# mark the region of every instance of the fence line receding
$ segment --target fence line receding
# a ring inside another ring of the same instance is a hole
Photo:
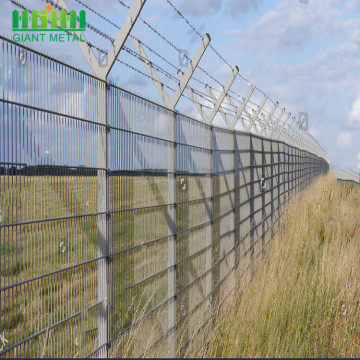
[[[113,44],[108,68],[94,66],[92,75],[4,37],[0,37],[1,80],[0,119],[0,356],[5,357],[102,357],[169,355],[181,355],[192,338],[211,328],[212,310],[222,299],[224,288],[235,281],[235,269],[240,269],[241,285],[245,287],[266,250],[292,195],[306,187],[316,177],[329,170],[328,157],[321,147],[284,109],[275,117],[279,104],[275,103],[267,119],[261,119],[260,113],[269,97],[266,93],[251,115],[246,106],[256,88],[252,84],[240,107],[232,103],[230,88],[240,69],[233,67],[227,84],[220,95],[207,86],[206,90],[214,105],[210,113],[206,114],[189,82],[210,42],[210,35],[204,37],[189,69],[185,73],[179,72],[179,85],[171,100],[156,79],[155,69],[145,53],[148,49],[134,37],[134,47],[166,105],[157,104],[107,81],[107,76],[146,1],[140,0],[129,7],[131,22],[126,22]],[[174,110],[185,89],[204,121],[196,120]],[[225,98],[233,109],[236,121],[231,123],[222,107]],[[228,128],[213,126],[216,113],[221,115]],[[94,59],[86,44],[81,44],[83,53],[93,65]],[[238,121],[244,131],[234,130]],[[61,0],[56,5],[66,8],[65,2]]]

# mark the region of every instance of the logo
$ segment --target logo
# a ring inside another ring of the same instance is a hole
[[[300,125],[303,129],[308,130],[308,113],[302,112],[300,112],[299,115],[299,123]]]
[[[15,33],[13,36],[13,40],[17,42],[27,42],[43,42],[46,37],[47,32],[65,32],[62,34],[54,34],[50,33],[48,38],[50,42],[66,42],[75,41],[84,42],[82,35],[76,35],[75,32],[82,32],[86,30],[86,11],[82,10],[77,14],[75,10],[71,10],[68,14],[67,10],[55,11],[49,3],[43,11],[34,10],[30,12],[26,10],[21,11],[15,10],[12,13],[12,29]],[[17,33],[20,32],[35,32],[31,34]]]
[[[75,10],[71,10],[68,15],[65,10],[61,10],[59,16],[56,10],[55,10],[48,4],[46,8],[41,11],[33,10],[30,15],[27,10],[23,10],[20,15],[18,10],[14,10],[12,13],[12,31],[17,31],[86,31],[86,12],[80,9],[78,17]],[[50,25],[50,28],[47,26]]]
[[[179,57],[179,66],[186,67],[188,67],[189,63],[188,56],[188,51],[186,50],[180,50]]]

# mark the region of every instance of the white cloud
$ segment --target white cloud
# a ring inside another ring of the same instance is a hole
[[[360,98],[359,96],[355,102],[354,102],[351,110],[349,114],[348,121],[349,126],[354,127],[360,127]]]
[[[319,2],[312,1],[307,5],[294,6],[293,2],[287,0],[283,0],[278,3],[274,9],[267,12],[255,23],[248,28],[243,28],[228,30],[227,33],[236,36],[238,48],[248,47],[253,53],[262,52],[268,54],[277,51],[302,51],[306,43],[315,38],[322,39],[344,38],[358,21],[346,19],[346,13],[338,8],[333,6],[340,2],[339,0],[327,0]]]
[[[198,17],[206,16],[212,13],[221,9],[222,4],[222,0],[183,0],[180,6],[180,11],[185,15],[197,16]]]
[[[263,0],[240,0],[242,1],[237,0],[233,0],[228,3],[227,8],[228,13],[234,17],[235,17],[240,14],[245,14],[251,11],[252,10],[257,10],[259,5],[259,3]]]
[[[360,4],[359,0],[350,0],[347,6],[348,9],[352,12],[360,12]]]
[[[137,86],[142,87],[147,85],[147,83],[148,83],[144,77],[137,73],[131,75],[126,83],[128,86],[132,87]]]
[[[337,144],[337,147],[341,149],[350,148],[353,146],[353,140],[352,133],[348,131],[344,131],[339,133],[336,144]]]

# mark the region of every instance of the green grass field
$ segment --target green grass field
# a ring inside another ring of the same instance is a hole
[[[0,184],[2,219],[2,224],[28,222],[22,226],[1,227],[1,287],[7,286],[97,258],[98,252],[97,216],[90,215],[97,212],[97,199],[98,183],[95,177],[2,176]],[[90,307],[98,302],[97,285],[97,273],[98,265],[96,261],[1,291],[1,330],[10,345]],[[166,246],[161,242],[147,248],[148,254],[144,254],[144,249],[139,248],[115,256],[111,259],[109,279],[111,285],[110,302],[110,333],[114,335],[133,321],[134,301],[143,292],[153,288],[153,282],[126,291],[126,287],[166,267]],[[18,348],[10,356],[59,356],[61,347],[65,352],[63,356],[85,355],[97,347],[96,332],[86,332],[97,327],[97,309],[95,308],[52,330],[52,344],[43,349],[44,335],[29,341],[30,347]],[[113,214],[109,224],[109,249],[112,253],[167,234],[166,207],[153,210],[140,210]],[[167,200],[167,177],[149,178],[111,177],[109,183],[109,210],[118,210],[158,204]],[[76,216],[84,214],[89,216],[37,223],[36,220]],[[158,294],[164,295],[164,290],[160,290]],[[89,335],[93,340],[87,342]],[[154,299],[150,306],[159,299]]]
[[[258,357],[262,358],[269,357],[360,357],[360,188],[350,183],[337,184],[336,178],[331,174],[316,180],[304,193],[298,195],[291,201],[288,214],[283,224],[273,240],[270,250],[258,267],[252,282],[240,293],[229,287],[229,296],[213,315],[214,324],[210,339],[206,338],[205,344],[197,338],[188,349],[187,356],[212,357]]]
[[[10,346],[75,314],[83,312],[70,320],[34,338],[4,355],[8,357],[65,357],[83,356],[97,348],[97,307],[84,311],[98,302],[98,262],[94,261],[80,266],[75,265],[97,258],[98,254],[97,210],[98,182],[96,177],[84,176],[0,176],[0,195],[2,219],[1,224],[23,223],[18,225],[0,228],[1,287],[9,287],[1,292],[1,331]],[[139,316],[146,314],[151,309],[167,299],[167,271],[136,286],[131,286],[160,271],[167,268],[167,238],[145,246],[140,244],[168,235],[167,206],[139,209],[135,208],[167,204],[167,177],[137,177],[111,176],[109,180],[109,210],[113,212],[109,221],[109,254],[118,253],[110,258],[109,269],[109,336],[114,336],[129,325]],[[184,229],[205,221],[205,209],[203,200],[190,205],[179,205],[177,211],[177,231]],[[184,177],[187,186],[185,191],[181,178],[177,179],[176,195],[179,202],[204,197],[204,177]],[[141,353],[145,348],[149,331],[156,337],[166,331],[167,321],[162,321],[154,328],[155,312],[142,325],[141,334],[134,339],[131,346]],[[179,237],[177,252],[178,260],[203,247],[202,233]],[[126,340],[119,338],[112,351],[115,356],[123,356]],[[184,286],[189,280],[189,269],[178,269],[182,274],[178,286]],[[203,271],[203,267],[194,270],[193,278]],[[73,266],[70,270],[54,273],[59,270]],[[40,276],[53,272],[44,278]]]

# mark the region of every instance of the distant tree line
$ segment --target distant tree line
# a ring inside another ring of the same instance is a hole
[[[97,176],[97,169],[90,169],[83,167],[73,168],[69,167],[53,166],[27,166],[23,167],[13,166],[0,166],[0,175],[14,175],[37,176]]]
[[[0,166],[0,175],[9,175],[38,176],[97,176],[97,169],[87,168],[84,166],[76,167],[43,165],[37,166],[19,166],[11,165],[9,166]],[[167,171],[160,169],[140,169],[138,170],[120,170],[110,171],[110,176],[145,176],[158,177],[167,176]],[[181,175],[186,176],[205,176],[202,174],[195,174],[183,171],[175,173],[179,176]]]

